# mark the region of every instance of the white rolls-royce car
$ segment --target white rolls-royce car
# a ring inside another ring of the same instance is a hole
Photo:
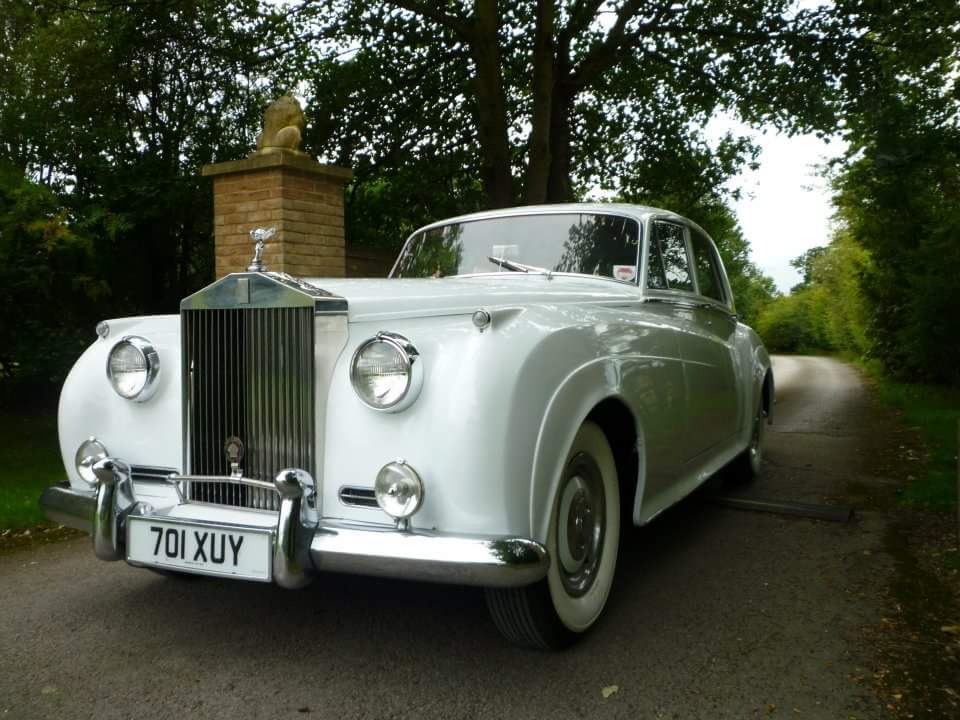
[[[738,321],[727,278],[712,240],[696,224],[669,212],[633,205],[579,204],[520,208],[469,215],[431,224],[409,237],[387,279],[295,278],[263,269],[258,252],[249,271],[226,276],[182,301],[179,314],[106,320],[65,381],[59,407],[59,438],[68,481],[46,490],[41,501],[50,519],[91,532],[96,556],[176,576],[189,573],[300,587],[313,580],[335,582],[331,571],[480,586],[496,626],[518,645],[563,648],[598,622],[611,589],[623,526],[646,524],[731,462],[747,477],[759,471],[764,424],[770,418],[773,381],[769,357],[754,331]]]

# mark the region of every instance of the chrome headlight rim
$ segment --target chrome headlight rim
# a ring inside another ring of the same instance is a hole
[[[129,335],[123,337],[113,345],[107,355],[106,373],[111,386],[119,397],[136,402],[143,402],[150,399],[156,391],[158,385],[157,381],[160,368],[159,355],[155,348],[147,339],[140,336]],[[127,395],[119,389],[117,380],[114,376],[112,361],[114,354],[120,346],[125,344],[135,348],[143,357],[146,368],[146,377],[143,384],[136,393]]]
[[[419,395],[423,381],[423,363],[420,353],[409,339],[397,333],[386,331],[379,331],[376,335],[361,343],[354,352],[350,364],[350,376],[351,384],[357,397],[366,407],[379,412],[399,412],[409,407]],[[396,400],[386,405],[371,402],[361,391],[359,385],[360,378],[358,368],[359,361],[364,351],[378,343],[387,344],[400,355],[407,377],[406,387]]]
[[[91,487],[96,487],[97,481],[95,474],[93,472],[93,466],[99,461],[108,457],[108,452],[103,443],[92,436],[80,443],[74,455],[75,464],[75,468],[79,477]]]

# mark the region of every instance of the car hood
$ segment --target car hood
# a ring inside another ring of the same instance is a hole
[[[348,300],[350,321],[355,322],[371,320],[463,314],[470,314],[481,308],[560,304],[583,302],[626,301],[639,299],[636,286],[603,278],[553,275],[548,279],[544,274],[504,273],[430,279],[359,279],[305,278],[306,282]]]

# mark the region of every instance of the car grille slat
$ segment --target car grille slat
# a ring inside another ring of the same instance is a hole
[[[244,477],[271,482],[278,471],[291,466],[315,474],[313,425],[314,399],[314,339],[313,310],[309,307],[272,308],[186,309],[181,312],[184,392],[185,470],[188,475],[229,476],[231,469],[223,447],[228,437],[236,436],[244,443],[245,456],[241,464]],[[190,484],[189,494],[191,500],[236,506],[278,509],[278,495],[269,491],[228,482]]]

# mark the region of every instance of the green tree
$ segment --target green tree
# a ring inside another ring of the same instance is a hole
[[[47,398],[56,390],[63,371],[94,336],[89,319],[104,308],[109,292],[106,280],[95,271],[93,235],[98,232],[109,234],[115,229],[89,218],[78,221],[48,187],[26,180],[16,167],[0,162],[0,391],[28,382],[45,392],[41,398]],[[38,399],[31,393],[31,401]]]
[[[698,129],[721,107],[736,112],[752,123],[769,123],[788,130],[815,129],[832,130],[847,88],[853,89],[874,15],[887,11],[871,2],[843,2],[814,9],[798,9],[788,0],[749,0],[733,6],[724,0],[677,3],[664,0],[539,0],[535,2],[387,0],[377,5],[355,0],[301,0],[294,11],[301,24],[301,46],[335,55],[328,62],[353,65],[355,75],[371,82],[354,88],[356,103],[383,101],[384,136],[432,139],[442,134],[461,147],[474,146],[487,206],[566,201],[578,197],[578,188],[618,182],[639,160],[681,153],[700,137]],[[395,144],[374,142],[372,133],[357,152],[391,152]],[[924,9],[936,10],[938,4],[925,0]]]
[[[814,266],[816,262],[828,249],[824,246],[818,246],[809,249],[799,256],[790,261],[790,265],[801,274],[801,281],[792,287],[791,292],[795,292],[810,286],[813,281]]]
[[[159,0],[147,3],[77,1],[73,2],[8,0],[0,17],[0,163],[4,168],[4,201],[0,211],[3,251],[19,274],[0,285],[0,306],[57,295],[49,312],[38,312],[15,345],[21,380],[28,381],[35,364],[24,359],[46,352],[46,338],[62,333],[68,319],[88,339],[96,316],[175,311],[180,298],[212,277],[211,199],[209,181],[199,177],[202,164],[242,156],[249,151],[265,100],[274,91],[262,75],[275,70],[261,58],[262,44],[271,38],[258,28],[260,4],[252,0]],[[39,384],[56,375],[38,368],[33,377]],[[74,277],[65,273],[67,256],[77,265]],[[65,309],[63,323],[53,316],[54,308]],[[32,337],[36,344],[31,353],[25,343]]]
[[[871,355],[879,359],[892,374],[930,381],[960,383],[956,358],[960,352],[960,336],[956,331],[956,299],[960,293],[960,81],[960,5],[942,2],[942,12],[953,18],[945,24],[932,24],[909,4],[893,9],[885,27],[878,28],[872,71],[851,114],[847,135],[851,149],[834,177],[835,204],[843,236],[869,254],[869,262],[859,275],[864,304],[866,341]],[[927,28],[926,42],[894,50],[896,39],[913,26]]]

